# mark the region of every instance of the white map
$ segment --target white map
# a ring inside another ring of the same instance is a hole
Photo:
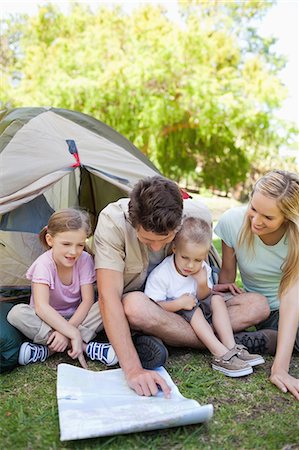
[[[97,372],[61,363],[58,367],[57,391],[60,431],[60,437],[61,441],[80,439],[160,429],[198,423],[209,420],[213,414],[213,408],[211,404],[201,406],[197,401],[183,397],[165,369],[162,367],[156,370],[166,381],[171,388],[171,399],[165,399],[160,391],[156,397],[141,397],[128,387],[122,369],[113,369]]]

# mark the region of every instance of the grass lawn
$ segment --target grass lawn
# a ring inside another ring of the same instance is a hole
[[[59,436],[58,411],[56,397],[56,389],[57,365],[62,362],[76,364],[66,356],[57,355],[48,359],[45,363],[22,367],[0,377],[1,388],[0,397],[0,449],[5,450],[104,449],[130,450],[137,449],[177,449],[268,449],[299,450],[299,405],[290,394],[283,394],[270,383],[268,379],[273,358],[266,356],[266,363],[254,369],[254,373],[250,376],[237,379],[228,378],[218,372],[212,370],[210,364],[211,358],[209,354],[187,349],[170,349],[170,356],[165,367],[183,395],[196,400],[201,404],[213,403],[214,407],[214,415],[208,423],[134,434],[60,443]],[[299,379],[299,355],[295,354],[291,364],[291,373]],[[89,370],[108,370],[99,363],[89,362]],[[220,250],[219,241],[215,240],[216,249]]]
[[[266,364],[255,369],[252,375],[237,379],[232,379],[210,369],[210,355],[187,349],[170,349],[170,357],[165,367],[168,371],[184,396],[195,399],[201,404],[212,403],[214,407],[214,415],[208,423],[134,434],[67,442],[61,443],[59,437],[58,412],[56,398],[56,366],[61,362],[74,363],[67,357],[55,356],[40,364],[17,368],[13,372],[1,376],[0,437],[0,448],[4,450],[73,449],[177,449],[299,449],[299,404],[288,394],[281,393],[267,381],[273,357],[266,357]],[[299,378],[299,357],[295,356],[292,361],[291,373]],[[98,363],[90,362],[88,367],[92,370],[108,370]]]

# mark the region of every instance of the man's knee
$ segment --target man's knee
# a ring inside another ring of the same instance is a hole
[[[124,295],[123,300],[123,305],[124,311],[130,323],[131,323],[138,319],[143,313],[143,305],[146,297],[143,292],[139,291],[135,291]]]
[[[157,322],[157,318],[159,310],[164,311],[153,303],[144,293],[139,291],[137,291],[126,294],[123,299],[123,305],[126,316],[132,328],[138,328],[143,329],[148,326],[152,326],[159,322]]]

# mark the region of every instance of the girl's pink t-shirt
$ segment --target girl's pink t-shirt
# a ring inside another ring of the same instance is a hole
[[[45,284],[49,286],[50,291],[49,304],[64,317],[72,316],[79,305],[81,301],[81,285],[90,284],[94,283],[96,278],[95,273],[94,262],[91,255],[84,251],[83,252],[73,267],[73,277],[71,285],[65,286],[59,278],[56,266],[52,256],[52,250],[48,250],[36,259],[27,271],[26,276],[32,282]],[[34,307],[34,297],[32,292],[30,300],[30,306]]]

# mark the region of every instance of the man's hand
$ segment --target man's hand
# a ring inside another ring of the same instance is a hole
[[[275,371],[274,371],[272,367],[272,372],[270,378],[271,383],[272,383],[278,387],[281,391],[285,393],[288,391],[299,401],[299,380],[292,376],[286,371],[285,370]]]
[[[221,296],[221,292],[230,292],[234,295],[242,294],[244,291],[238,287],[235,283],[224,283],[220,284],[217,284],[213,286],[213,292],[218,292]]]
[[[129,387],[135,391],[138,395],[143,396],[154,396],[158,394],[158,390],[162,390],[165,398],[170,398],[171,391],[165,380],[154,370],[147,370],[140,368],[126,375],[126,377]]]
[[[69,339],[65,336],[57,331],[53,331],[49,337],[47,341],[47,345],[48,345],[50,351],[55,352],[61,352],[65,351],[69,344]]]

